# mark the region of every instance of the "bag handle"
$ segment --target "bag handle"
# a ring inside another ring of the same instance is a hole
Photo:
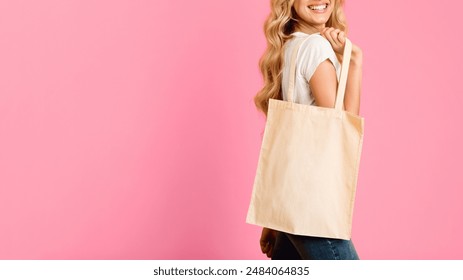
[[[343,60],[342,64],[341,69],[340,81],[338,85],[336,98],[335,105],[335,110],[342,111],[342,106],[344,99],[346,86],[349,67],[352,49],[352,44],[350,40],[346,37],[345,47],[343,55]],[[289,102],[293,102],[293,96],[295,87],[296,65],[296,60],[298,51],[303,42],[304,42],[309,38],[306,38],[297,44],[295,48],[292,53],[290,64],[290,75],[288,95]],[[313,34],[319,34],[318,32]]]

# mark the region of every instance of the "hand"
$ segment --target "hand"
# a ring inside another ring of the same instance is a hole
[[[341,30],[330,27],[326,27],[319,33],[329,41],[339,61],[342,62],[342,59],[346,40],[345,33]],[[352,43],[352,52],[351,61],[353,61],[357,64],[361,65],[362,63],[363,53],[360,47]]]
[[[267,257],[271,258],[276,238],[277,231],[267,228],[263,227],[262,232],[260,240],[260,245],[262,253],[266,254],[268,256]]]
[[[345,33],[339,29],[336,29],[332,27],[325,27],[320,33],[321,35],[329,41],[332,46],[333,49],[337,55],[343,55],[346,40]]]

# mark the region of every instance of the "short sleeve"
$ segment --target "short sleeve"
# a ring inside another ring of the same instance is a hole
[[[300,51],[298,55],[298,63],[300,72],[307,82],[310,81],[311,78],[319,64],[328,58],[333,64],[337,73],[340,68],[340,64],[332,47],[328,40],[320,35],[314,35],[309,38],[301,47]]]

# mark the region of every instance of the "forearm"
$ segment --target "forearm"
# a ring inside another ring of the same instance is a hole
[[[356,46],[355,46],[352,51],[351,59],[348,76],[345,95],[344,100],[344,106],[345,110],[357,115],[359,115],[360,107],[361,88],[362,80],[362,71],[363,55],[361,50]]]

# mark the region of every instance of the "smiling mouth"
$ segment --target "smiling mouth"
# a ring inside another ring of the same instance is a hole
[[[321,11],[325,10],[326,8],[327,10],[328,4],[324,4],[320,5],[308,6],[310,10]]]

